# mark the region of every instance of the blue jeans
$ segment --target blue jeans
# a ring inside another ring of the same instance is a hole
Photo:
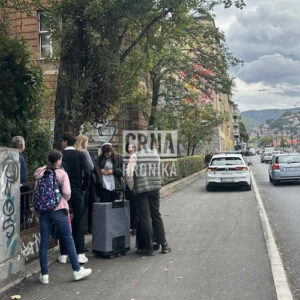
[[[74,241],[72,236],[67,212],[63,209],[60,210],[47,212],[41,212],[39,216],[40,224],[40,233],[41,237],[39,254],[40,260],[41,271],[42,275],[48,274],[48,263],[47,254],[49,245],[49,241],[51,233],[52,225],[55,224],[59,232],[59,236],[63,241],[66,247],[72,267],[74,271],[80,271],[80,266],[78,262],[77,255],[75,248]]]

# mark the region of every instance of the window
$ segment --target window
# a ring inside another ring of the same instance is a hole
[[[280,163],[288,163],[286,164],[295,163],[300,163],[300,155],[290,155],[286,156],[281,156],[277,157],[277,162]]]
[[[39,42],[40,58],[43,59],[52,54],[51,34],[50,30],[46,22],[46,14],[42,12],[39,12],[38,14],[39,28]]]
[[[237,165],[244,165],[244,164],[241,158],[235,157],[224,157],[220,158],[214,158],[211,164],[213,166],[220,166]]]

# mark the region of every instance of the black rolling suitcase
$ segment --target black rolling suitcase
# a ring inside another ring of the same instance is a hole
[[[94,253],[99,256],[111,258],[112,256],[125,255],[130,249],[130,214],[129,201],[126,201],[123,193],[123,200],[115,200],[114,202],[100,203],[93,203],[93,212],[92,247]]]

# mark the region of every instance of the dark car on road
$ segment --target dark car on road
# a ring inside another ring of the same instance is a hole
[[[299,181],[300,179],[300,153],[293,153],[289,154],[288,153],[284,154],[278,154],[274,155],[271,163],[269,169],[269,176],[270,182],[274,183],[272,184],[277,184],[283,181]]]

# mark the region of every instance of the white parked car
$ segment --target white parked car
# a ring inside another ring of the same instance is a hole
[[[251,191],[251,184],[250,167],[251,163],[246,163],[242,155],[238,154],[219,154],[213,156],[209,165],[206,172],[206,188],[208,192],[219,186],[243,186],[247,191]]]

